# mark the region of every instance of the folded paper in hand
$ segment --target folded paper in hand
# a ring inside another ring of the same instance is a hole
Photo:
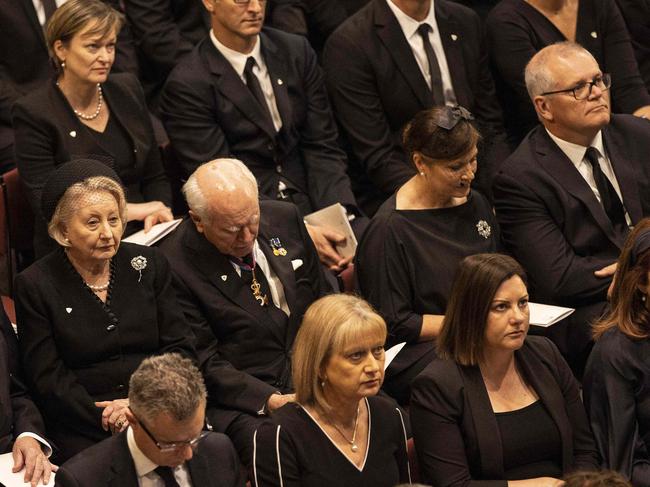
[[[126,238],[122,239],[123,242],[133,243],[145,246],[150,246],[157,242],[172,232],[181,223],[182,219],[176,219],[171,221],[160,223],[155,225],[145,234],[144,230],[135,233]]]
[[[332,205],[305,216],[304,219],[308,224],[315,226],[326,226],[331,228],[346,237],[345,244],[336,246],[337,252],[344,258],[353,257],[356,251],[357,241],[353,232],[344,207],[339,202]]]
[[[12,470],[14,463],[12,453],[8,453],[0,455],[0,485],[4,484],[7,487],[29,487],[30,484],[27,484],[23,482],[25,470],[24,469],[17,473],[13,473]],[[55,483],[55,473],[52,472],[49,483],[45,485],[52,487]],[[42,487],[42,481],[37,484]]]
[[[545,327],[550,326],[571,315],[576,309],[529,302],[530,320],[530,324]]]

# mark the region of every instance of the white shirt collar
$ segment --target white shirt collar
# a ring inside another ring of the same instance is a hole
[[[247,54],[244,54],[229,48],[220,42],[216,37],[212,29],[210,31],[210,38],[215,46],[232,66],[236,72],[240,77],[243,76],[244,71],[247,59],[252,56],[255,60],[258,66],[263,66],[264,62],[261,54],[260,39],[259,35],[256,36],[255,45],[251,53]]]
[[[134,462],[136,473],[139,478],[144,476],[150,473],[156,469],[158,465],[151,461],[141,450],[138,446],[135,440],[132,428],[130,426],[127,430],[127,444]]]
[[[602,137],[602,131],[599,131],[594,138],[588,147],[582,146],[578,144],[572,143],[559,138],[546,129],[547,133],[551,138],[572,162],[577,168],[582,162],[585,156],[587,149],[589,147],[593,147],[597,149],[601,157],[605,157],[605,152]]]
[[[430,8],[427,17],[422,21],[418,21],[409,16],[405,13],[390,0],[385,1],[395,16],[407,40],[408,39],[417,34],[417,30],[420,25],[424,23],[429,24],[435,32],[437,28],[437,24],[435,16],[434,4],[434,0],[431,0]]]

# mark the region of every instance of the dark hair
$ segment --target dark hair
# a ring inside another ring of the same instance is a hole
[[[483,357],[484,334],[491,303],[498,289],[502,283],[514,276],[519,276],[526,284],[526,276],[522,267],[511,257],[500,254],[477,254],[464,258],[459,266],[452,286],[452,290],[443,321],[442,329],[437,341],[438,354],[443,358],[452,359],[464,366],[477,365]]]
[[[634,339],[645,339],[650,337],[650,315],[645,302],[646,296],[638,287],[648,285],[648,272],[650,272],[650,250],[647,246],[650,232],[650,218],[643,218],[635,227],[626,240],[618,260],[610,301],[610,311],[605,318],[593,326],[593,335],[596,340],[610,328],[617,327],[627,336]],[[646,245],[639,246],[640,241],[644,241]]]
[[[632,487],[632,484],[619,473],[612,470],[601,470],[597,471],[577,471],[565,476],[564,480],[565,482],[564,487]]]
[[[434,159],[445,160],[455,159],[469,152],[480,141],[480,135],[478,131],[470,121],[461,117],[452,129],[447,129],[440,126],[443,120],[448,118],[450,110],[455,110],[451,107],[435,107],[417,113],[403,130],[402,140],[403,146],[412,162],[413,152],[421,152],[426,156]]]
[[[102,37],[107,35],[114,29],[118,34],[124,22],[124,16],[110,6],[99,0],[69,0],[55,11],[48,21],[46,26],[45,37],[51,60],[57,71],[61,70],[60,62],[54,51],[54,43],[59,39],[65,46],[77,34],[83,30],[90,22],[97,22],[91,34],[99,33]]]

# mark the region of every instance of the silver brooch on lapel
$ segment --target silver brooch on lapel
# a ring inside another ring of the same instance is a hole
[[[476,225],[477,230],[479,235],[486,239],[490,238],[491,232],[491,228],[489,224],[484,220],[480,220]]]
[[[139,277],[138,282],[142,281],[141,280],[142,274],[142,270],[144,270],[145,269],[147,265],[147,261],[145,257],[141,255],[140,255],[131,259],[131,264],[134,269],[139,272]]]

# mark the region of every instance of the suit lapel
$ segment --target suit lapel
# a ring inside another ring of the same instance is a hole
[[[270,239],[274,236],[270,228],[262,222],[260,229],[258,240],[259,245],[266,257],[269,264],[280,280],[284,289],[285,296],[289,310],[295,310],[295,290],[296,286],[295,275],[289,256],[275,256],[270,245]]]
[[[374,9],[375,27],[379,38],[384,45],[398,68],[411,87],[414,93],[420,102],[423,109],[432,106],[432,95],[418,66],[412,51],[397,20],[384,0],[375,0]]]
[[[18,0],[25,13],[28,19],[30,24],[36,32],[39,38],[45,46],[45,39],[43,29],[39,22],[38,17],[35,10],[34,5],[32,0]]]
[[[227,257],[222,254],[196,230],[192,221],[188,219],[184,224],[186,228],[184,245],[195,255],[192,261],[197,271],[202,274],[226,297],[236,305],[248,312],[256,321],[270,329],[280,342],[284,342],[284,330],[276,323],[269,316],[255,299],[250,288],[242,280]]]
[[[639,221],[643,216],[640,198],[636,181],[637,177],[634,172],[631,165],[626,164],[627,159],[625,156],[625,142],[619,139],[606,128],[602,131],[605,148],[613,169],[620,188],[624,206],[628,213],[633,224]]]
[[[539,127],[534,140],[536,151],[539,155],[538,161],[544,168],[556,181],[562,187],[585,205],[603,232],[617,247],[622,248],[623,240],[621,236],[617,235],[607,215],[589,186],[577,169],[560,148],[552,140],[543,128]]]
[[[435,2],[434,6],[436,19],[451,78],[455,96],[458,104],[465,107],[473,106],[469,97],[470,90],[468,85],[462,49],[462,43],[466,41],[460,34],[460,30],[458,25],[454,19],[449,17],[445,9],[445,4],[442,2]],[[470,41],[475,42],[475,38]]]
[[[210,478],[209,464],[201,453],[199,448],[188,463],[188,467],[193,486],[208,486],[213,484],[215,480]]]
[[[279,50],[279,49],[263,31],[260,36],[261,48],[262,55],[266,63],[275,96],[276,104],[284,126],[289,126],[292,121],[292,110],[286,82],[289,78],[289,70],[286,63],[286,58]]]
[[[138,487],[137,475],[132,457],[128,448],[126,432],[124,432],[112,439],[114,446],[112,452],[111,470],[110,475],[107,481],[109,487]]]
[[[468,400],[471,415],[476,434],[477,447],[481,454],[480,459],[481,471],[484,478],[503,478],[503,450],[497,422],[479,368],[475,366],[471,367],[458,366],[460,370]]]
[[[202,57],[206,63],[210,72],[218,78],[215,84],[222,95],[233,103],[248,120],[257,126],[272,138],[276,137],[277,133],[269,118],[262,108],[250,92],[245,84],[230,64],[214,45],[209,37],[202,42],[199,49]]]

